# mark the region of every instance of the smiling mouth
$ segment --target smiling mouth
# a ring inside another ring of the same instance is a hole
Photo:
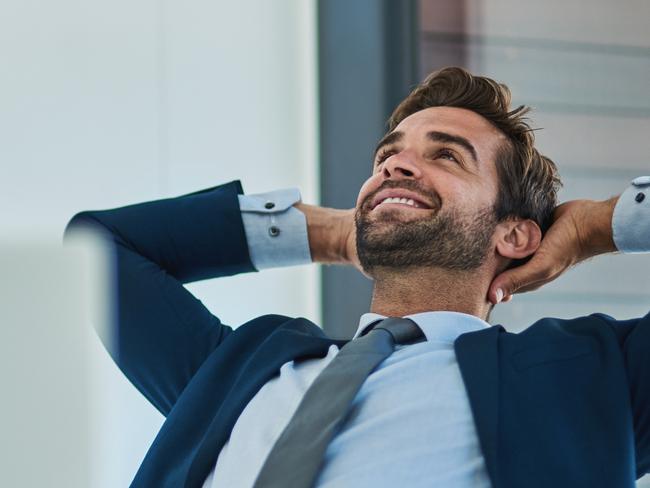
[[[433,191],[428,192],[411,182],[404,182],[401,184],[384,184],[382,188],[372,193],[367,200],[367,211],[371,212],[377,209],[383,208],[402,209],[407,208],[419,210],[428,210],[439,209],[441,202],[439,196]]]
[[[382,207],[390,206],[392,207],[396,206],[401,207],[409,207],[419,209],[429,209],[415,200],[408,198],[390,197],[382,200],[375,206],[373,210]]]

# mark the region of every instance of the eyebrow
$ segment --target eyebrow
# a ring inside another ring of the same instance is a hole
[[[478,165],[478,160],[476,151],[473,145],[464,137],[439,131],[431,131],[427,133],[427,138],[431,141],[458,145],[465,149],[471,156],[474,162]],[[374,153],[375,157],[382,147],[399,142],[404,137],[404,133],[400,131],[395,131],[384,136],[377,145]]]
[[[439,142],[451,144],[455,144],[464,148],[471,156],[474,162],[478,163],[477,153],[474,147],[469,140],[461,136],[451,134],[444,132],[436,131],[432,131],[427,133],[427,138],[434,142]]]
[[[404,133],[400,131],[395,131],[385,135],[378,143],[375,149],[374,154],[375,158],[382,147],[393,144],[400,141],[404,137]]]

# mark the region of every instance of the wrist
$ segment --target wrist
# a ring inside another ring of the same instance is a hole
[[[617,251],[613,238],[612,219],[614,210],[618,197],[616,197],[602,201],[591,201],[585,206],[582,220],[583,228],[583,239],[585,252],[590,256]]]
[[[348,263],[346,244],[350,218],[350,211],[323,207],[301,203],[293,205],[305,215],[307,223],[307,230],[310,250],[313,262],[336,264]]]

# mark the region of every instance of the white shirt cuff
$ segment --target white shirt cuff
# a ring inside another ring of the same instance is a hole
[[[258,270],[270,268],[305,264],[313,262],[310,254],[305,214],[292,206],[301,201],[301,195],[297,187],[264,193],[248,195],[238,195],[239,203],[250,255],[253,266]]]
[[[620,197],[614,209],[612,220],[613,239],[618,250],[624,253],[633,253],[650,252],[650,176],[641,176],[633,180],[631,184]]]

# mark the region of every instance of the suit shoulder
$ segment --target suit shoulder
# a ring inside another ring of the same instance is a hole
[[[650,314],[640,318],[618,320],[604,313],[594,313],[590,315],[567,319],[551,317],[541,318],[519,333],[505,333],[503,339],[507,342],[515,344],[555,343],[573,339],[577,340],[589,337],[600,342],[616,341],[619,345],[624,342],[628,335],[640,323],[647,323],[650,327]]]

